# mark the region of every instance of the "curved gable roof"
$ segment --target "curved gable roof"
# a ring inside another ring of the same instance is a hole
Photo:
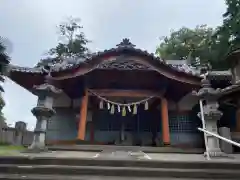
[[[65,79],[82,75],[90,72],[95,69],[108,69],[131,70],[155,71],[171,79],[182,82],[191,84],[200,85],[201,78],[198,73],[183,65],[179,66],[172,64],[168,64],[167,61],[162,60],[158,57],[157,57],[152,53],[136,48],[128,39],[123,39],[123,41],[114,48],[95,53],[89,57],[85,59],[67,59],[62,62],[64,63],[54,63],[49,61],[49,69],[46,69],[42,66],[31,68],[12,66],[11,70],[15,76],[22,74],[34,75],[41,79],[40,77],[44,78],[48,74],[50,74],[52,78],[58,80]],[[135,56],[138,59],[134,59]]]
[[[74,63],[70,63],[56,64],[51,70],[51,74],[54,79],[64,79],[73,77],[85,74],[90,72],[96,69],[108,69],[133,70],[152,70],[157,72],[171,79],[174,79],[178,81],[194,84],[199,84],[201,78],[198,74],[188,68],[180,68],[176,66],[167,64],[164,60],[162,60],[158,57],[156,57],[153,53],[149,53],[140,49],[136,48],[128,39],[123,39],[123,41],[114,48],[93,54],[88,58],[84,61],[80,61],[76,60],[72,61]]]

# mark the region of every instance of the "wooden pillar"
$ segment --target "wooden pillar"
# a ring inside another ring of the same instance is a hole
[[[85,139],[86,126],[87,120],[87,116],[88,100],[88,93],[89,92],[85,91],[85,95],[82,97],[80,111],[80,117],[78,131],[78,139],[83,140]]]
[[[168,111],[168,105],[167,100],[166,98],[162,98],[161,101],[161,113],[162,117],[161,115],[162,119],[162,138],[164,145],[170,145],[170,137],[169,126]]]
[[[236,121],[236,125],[235,130],[236,132],[240,132],[240,99],[238,99],[237,102],[237,108],[235,117]]]
[[[236,129],[235,127],[236,131],[236,132],[240,132],[240,108],[236,110]]]

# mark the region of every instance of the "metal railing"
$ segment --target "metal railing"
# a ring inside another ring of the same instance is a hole
[[[205,133],[206,134],[208,134],[222,140],[229,143],[238,147],[240,147],[240,143],[238,143],[234,141],[228,139],[217,134],[211,132],[207,130],[202,128],[199,128],[197,129]]]
[[[207,130],[206,129],[205,121],[204,117],[203,108],[203,104],[202,100],[199,101],[201,114],[202,126],[204,128],[198,128],[198,130],[204,133],[204,137],[206,152],[207,159],[210,160],[209,150],[207,141],[207,137],[206,134],[208,134],[224,141],[231,144],[236,146],[239,147],[240,147],[240,143],[238,143],[229,139],[226,138],[217,134],[211,132]]]
[[[204,116],[203,109],[203,102],[201,99],[199,102],[200,106],[201,118],[200,118],[202,122],[202,125],[203,129],[207,129],[206,128]],[[210,160],[210,157],[208,149],[208,145],[207,140],[206,133],[204,133],[204,139],[206,151],[206,155],[208,160]]]

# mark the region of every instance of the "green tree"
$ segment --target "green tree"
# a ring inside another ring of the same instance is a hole
[[[8,59],[9,59],[9,58],[6,52],[6,48],[4,44],[3,39],[4,38],[0,37],[0,60],[4,60],[4,61]]]
[[[6,52],[6,47],[5,45],[2,37],[0,37],[0,61],[2,62],[6,62],[4,61],[9,60],[9,57]],[[5,105],[5,102],[3,98],[1,93],[0,94],[0,121],[5,121],[5,118],[3,113],[2,110]],[[3,88],[0,84],[0,92],[2,92],[5,90]],[[0,81],[4,81],[4,79],[1,75],[0,77]]]
[[[226,53],[225,54],[234,49],[239,48],[240,48],[240,0],[225,0],[227,6],[227,10],[226,11],[223,15],[223,22],[222,26],[219,26],[215,35],[215,38],[219,39],[218,44],[218,48],[227,49],[224,51],[222,51]]]
[[[162,59],[181,60],[188,60],[191,64],[195,66],[199,63],[203,65],[204,64],[210,64],[213,69],[225,69],[225,65],[217,63],[215,63],[218,52],[218,49],[214,47],[216,43],[213,43],[213,40],[216,41],[218,40],[212,38],[215,33],[215,29],[208,27],[204,24],[193,29],[183,27],[176,31],[171,32],[170,36],[166,36],[162,38],[160,44],[156,50],[156,54],[160,56]]]
[[[59,34],[59,41],[56,47],[52,48],[48,53],[52,56],[59,60],[63,57],[83,57],[83,58],[87,56],[89,52],[89,48],[88,50],[87,45],[89,41],[82,30],[83,27],[80,24],[80,19],[70,17],[68,20],[62,23],[58,26]]]

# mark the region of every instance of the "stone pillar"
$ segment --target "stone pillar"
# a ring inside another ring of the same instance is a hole
[[[54,97],[62,92],[61,90],[54,87],[54,86],[47,83],[45,83],[38,86],[35,86],[32,92],[38,96],[38,101],[37,106],[32,109],[32,112],[34,116],[35,116],[37,120],[36,125],[34,132],[34,136],[33,141],[30,147],[29,146],[29,150],[39,151],[43,151],[47,149],[45,145],[46,132],[47,128],[47,122],[55,113],[56,112],[52,109],[53,101]]]
[[[224,153],[231,154],[233,152],[233,148],[232,144],[226,142],[222,140],[220,140],[220,145],[221,149]],[[220,127],[219,130],[219,134],[224,137],[230,140],[231,140],[231,133],[230,128],[226,127]]]
[[[170,138],[169,125],[168,110],[168,104],[166,99],[164,98],[162,98],[161,101],[161,109],[162,125],[162,136],[163,144],[166,145],[170,145]]]
[[[22,122],[23,121],[19,121],[15,123],[15,133],[14,144],[17,145],[23,145],[23,138],[24,134],[26,131],[27,130],[26,127],[27,126],[26,123]]]
[[[205,129],[215,134],[218,134],[217,123],[218,120],[220,120],[222,113],[218,110],[218,106],[217,102],[208,100],[206,105],[203,106],[204,115],[205,123]],[[219,143],[220,141],[219,139],[213,136],[206,134],[206,138],[209,154],[212,156],[217,156],[222,154]]]
[[[207,79],[203,79],[202,82],[202,88],[197,92],[192,93],[197,96],[205,102],[203,106],[203,114],[205,122],[205,125],[204,125],[206,130],[218,135],[217,122],[221,118],[222,114],[218,109],[219,106],[217,101],[218,97],[219,91],[212,88],[210,83]],[[219,143],[219,139],[211,135],[206,134],[205,137],[205,145],[207,146],[209,155],[214,157],[217,156],[222,156],[223,154],[220,148]],[[201,119],[201,112],[199,112],[198,115]]]

